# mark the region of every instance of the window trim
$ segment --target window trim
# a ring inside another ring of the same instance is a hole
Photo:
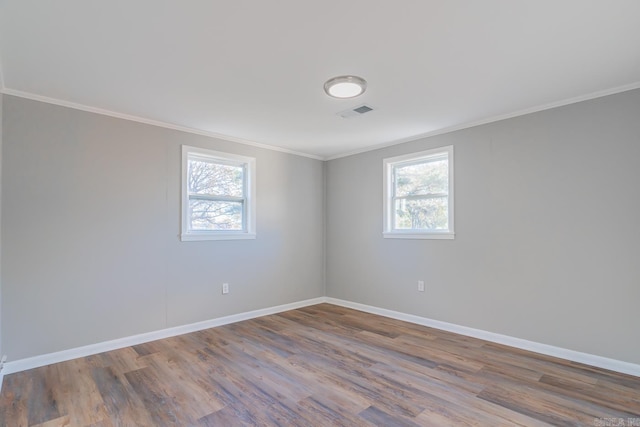
[[[454,224],[454,165],[453,146],[447,146],[383,159],[383,238],[414,239],[455,239]],[[415,229],[405,230],[399,230],[393,229],[392,223],[394,218],[393,210],[394,186],[392,181],[393,177],[393,168],[399,164],[419,162],[430,158],[442,156],[444,153],[447,157],[448,165],[448,230],[419,230]]]
[[[181,232],[180,237],[181,241],[227,240],[256,239],[256,187],[255,183],[256,171],[256,162],[255,158],[197,147],[182,145],[181,188]],[[198,157],[221,163],[234,165],[243,164],[245,168],[245,177],[244,181],[246,200],[243,217],[244,225],[243,230],[234,231],[230,230],[188,230],[189,213],[188,174],[188,163],[189,157]]]

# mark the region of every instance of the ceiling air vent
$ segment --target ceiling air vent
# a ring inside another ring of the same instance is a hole
[[[359,116],[367,113],[374,110],[374,108],[368,105],[363,105],[353,108],[339,112],[337,115],[343,118],[351,118]]]

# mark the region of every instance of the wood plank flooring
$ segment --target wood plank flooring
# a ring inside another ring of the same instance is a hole
[[[6,376],[0,397],[0,426],[243,426],[425,426],[468,425],[484,426],[599,425],[640,426],[640,379],[458,335],[327,304],[322,304],[34,369]]]

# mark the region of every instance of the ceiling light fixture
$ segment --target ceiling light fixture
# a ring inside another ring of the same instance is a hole
[[[340,76],[329,79],[324,85],[324,89],[327,94],[332,97],[344,99],[347,98],[352,98],[360,95],[366,91],[367,83],[362,77],[347,75],[345,76]]]

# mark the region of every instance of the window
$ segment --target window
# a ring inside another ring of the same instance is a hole
[[[384,159],[384,225],[383,234],[385,238],[440,239],[454,239],[453,222],[454,218],[453,175],[453,147],[449,146],[402,156]]]
[[[186,146],[182,146],[182,225],[181,240],[204,240],[255,239],[255,159],[221,152]]]

